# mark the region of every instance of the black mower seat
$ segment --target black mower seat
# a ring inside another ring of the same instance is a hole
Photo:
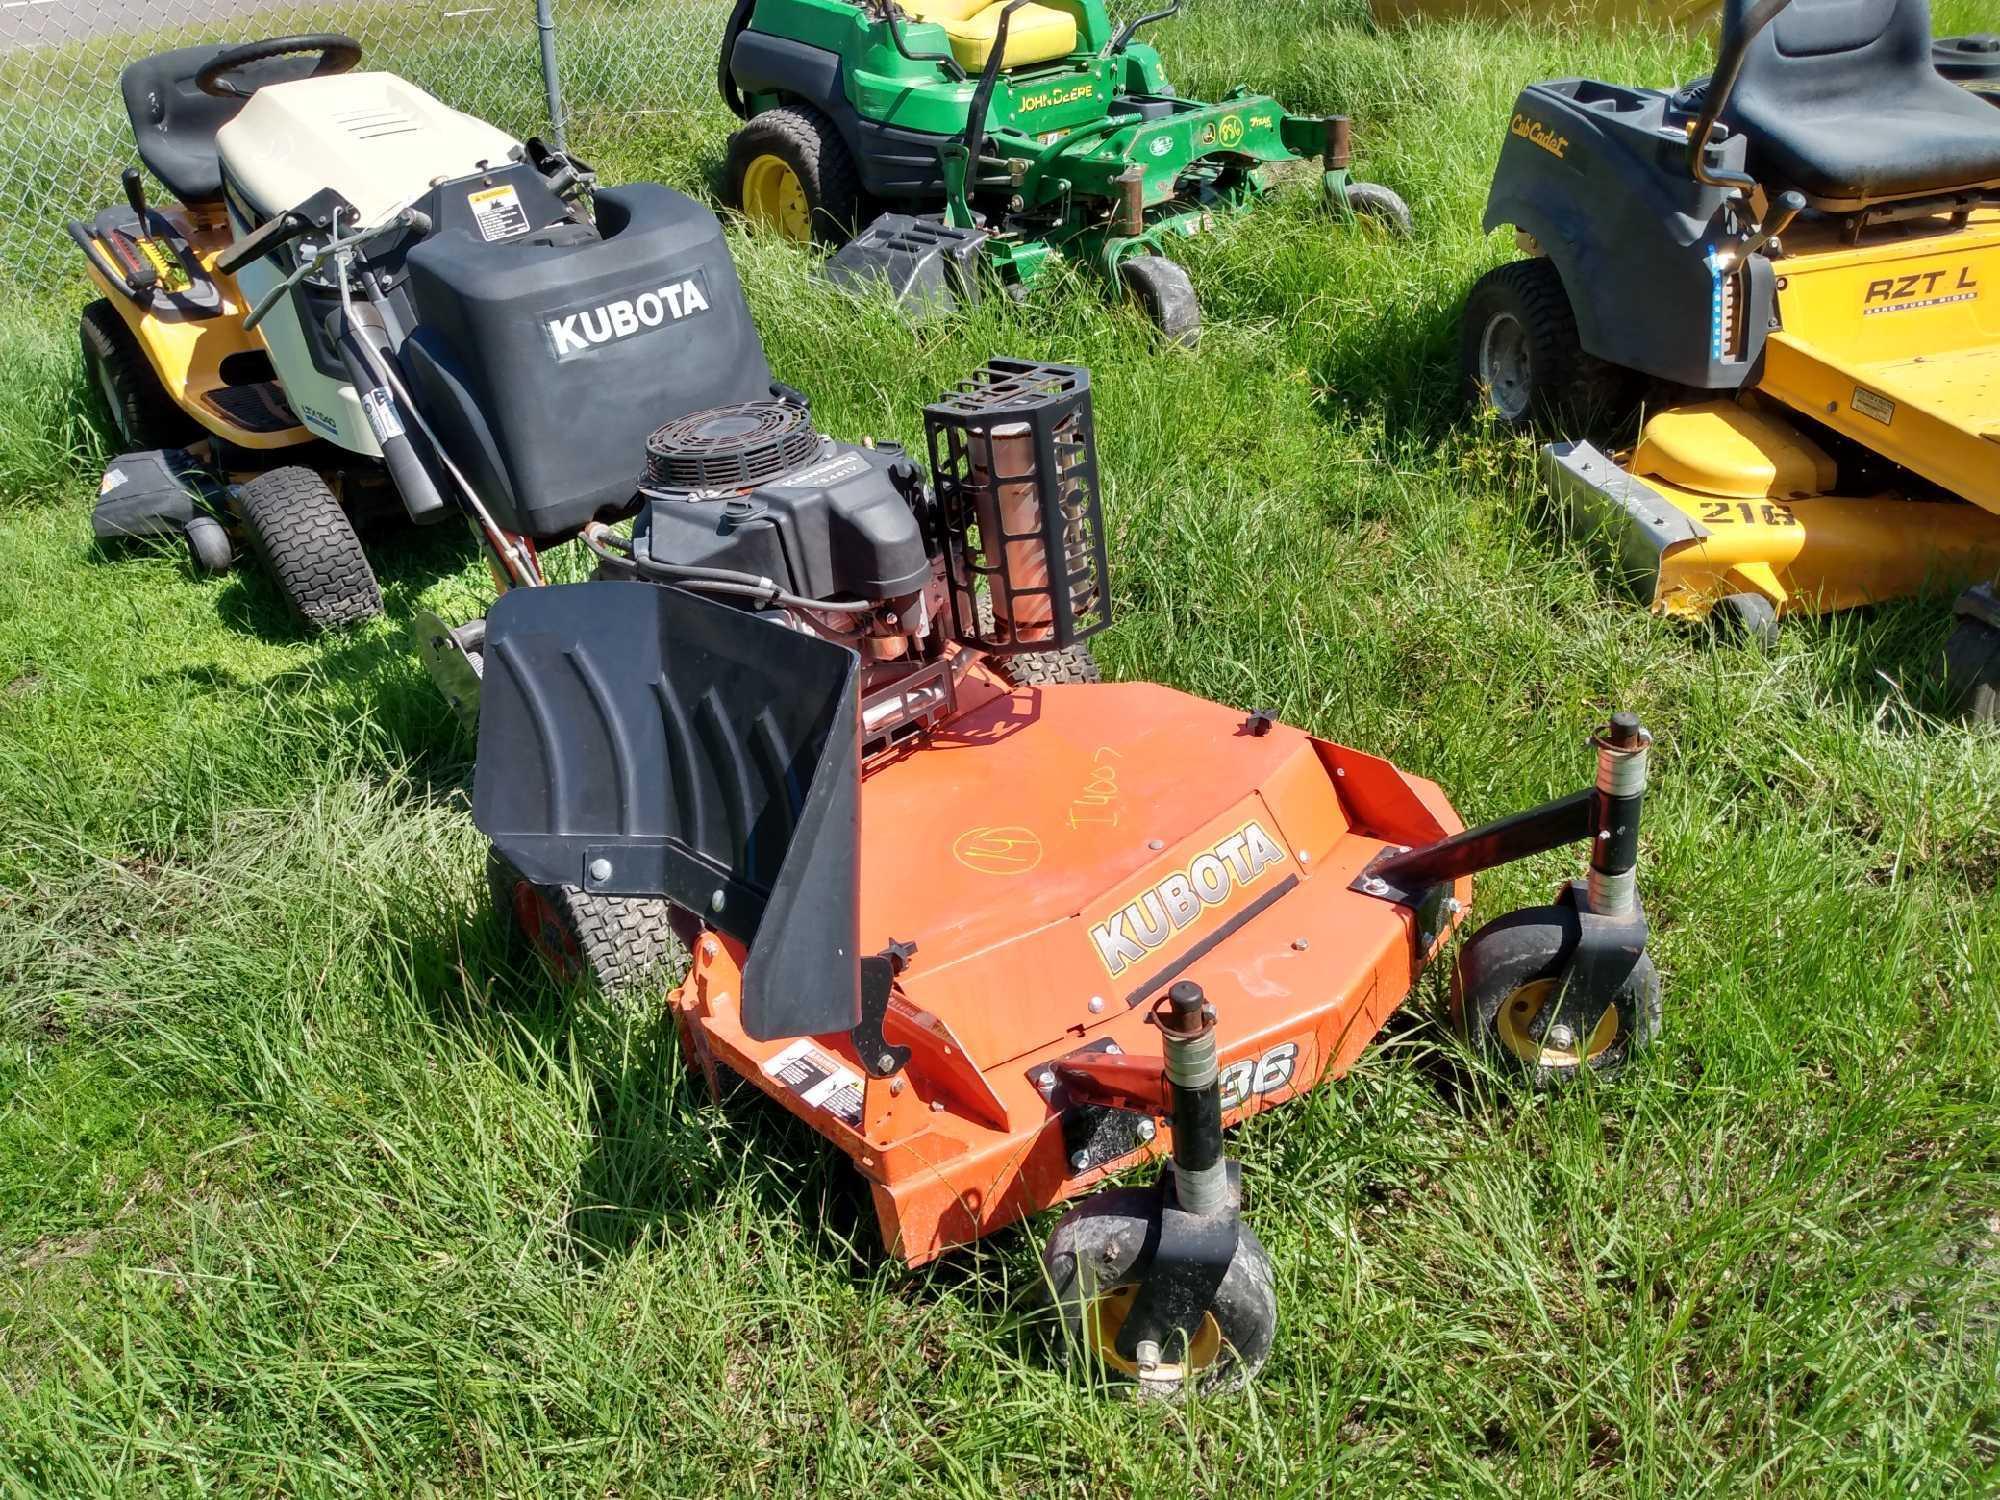
[[[243,108],[244,98],[208,96],[195,86],[195,77],[207,63],[227,49],[223,43],[176,49],[132,62],[120,74],[120,87],[142,163],[180,202],[190,207],[221,202],[221,174],[215,133]],[[311,55],[292,55],[252,63],[233,70],[230,78],[247,90],[311,76],[318,59]]]
[[[2000,110],[1940,76],[1933,63],[1928,0],[1794,0],[1751,44],[1722,120],[1748,139],[1748,170],[1773,192],[1795,187],[1817,209],[1846,213],[1879,202],[2000,185]],[[1725,44],[1738,31],[1754,0],[1727,0],[1724,13]]]

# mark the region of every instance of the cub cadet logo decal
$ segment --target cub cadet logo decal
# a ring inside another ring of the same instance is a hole
[[[1026,113],[1057,106],[1092,96],[1095,91],[1093,84],[1080,84],[1067,88],[1059,87],[1047,89],[1037,93],[1016,96],[1015,107],[1017,113]]]
[[[1044,849],[1034,830],[1018,826],[993,827],[984,826],[968,829],[954,841],[953,856],[964,866],[978,873],[1003,876],[1027,873],[1039,864]]]
[[[1978,283],[1971,275],[1971,265],[1956,266],[1956,280],[1946,285],[1943,279],[1952,274],[1953,267],[1870,281],[1864,296],[1864,317],[1967,302],[1978,299]]]
[[[1284,851],[1258,823],[1254,820],[1207,851],[1195,856],[1185,869],[1170,874],[1090,930],[1091,941],[1109,974],[1115,977],[1165,944],[1174,933],[1191,925],[1206,908],[1223,904],[1235,889],[1249,887],[1263,871],[1284,860]]]
[[[1259,1057],[1240,1060],[1222,1069],[1219,1076],[1221,1107],[1225,1112],[1240,1106],[1253,1096],[1271,1093],[1292,1083],[1300,1050],[1298,1042],[1288,1042],[1272,1048]]]
[[[1521,138],[1559,158],[1565,157],[1568,143],[1567,137],[1559,135],[1541,122],[1516,112],[1512,119],[1511,134]]]
[[[709,305],[698,274],[628,298],[608,302],[546,320],[546,327],[557,360],[588,352],[592,347],[620,340],[709,310]]]

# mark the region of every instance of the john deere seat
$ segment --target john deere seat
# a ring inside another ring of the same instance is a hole
[[[1879,202],[2000,185],[2000,110],[1940,76],[1933,65],[1928,7],[1923,0],[1795,0],[1750,45],[1724,121],[1747,138],[1750,172],[1773,191],[1796,187],[1818,209],[1845,213]],[[1727,0],[1724,22],[1726,37],[1738,34],[1753,0]]]
[[[991,54],[1007,0],[906,0],[902,7],[914,20],[940,25],[948,37],[953,54],[962,67],[974,73],[984,68]],[[1050,62],[1069,55],[1077,46],[1077,22],[1070,11],[1031,3],[1015,11],[1008,25],[1008,42],[1001,66],[1011,68]]]

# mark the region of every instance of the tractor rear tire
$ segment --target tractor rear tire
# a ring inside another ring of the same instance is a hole
[[[1483,926],[1462,948],[1452,980],[1451,1005],[1454,1028],[1476,1051],[1544,1090],[1576,1077],[1586,1065],[1599,1079],[1608,1079],[1660,1035],[1663,1017],[1662,984],[1650,955],[1644,953],[1613,995],[1604,998],[1605,1013],[1590,1037],[1563,1047],[1544,1036],[1538,1045],[1525,1030],[1553,997],[1580,938],[1577,912],[1564,904],[1515,910]]]
[[[248,541],[290,606],[312,635],[378,616],[382,608],[380,589],[349,517],[318,473],[289,465],[263,473],[242,486],[236,502]]]
[[[1544,256],[1497,266],[1474,284],[1461,320],[1461,368],[1466,399],[1476,407],[1490,411],[1501,426],[1524,430],[1539,422],[1582,430],[1598,418],[1621,419],[1629,411],[1629,374],[1586,353],[1581,344],[1573,308],[1557,267]]]
[[[835,124],[822,113],[807,106],[785,106],[760,113],[729,137],[725,163],[725,201],[763,229],[774,230],[798,242],[817,241],[836,248],[852,237],[858,227],[863,199],[858,170]]]
[[[1960,715],[1977,724],[2000,724],[2000,631],[1978,619],[1961,618],[1945,646],[1945,673],[1947,688]]]
[[[995,672],[1014,687],[1101,683],[1104,678],[1087,645],[1077,644],[1056,651],[1023,653],[992,658],[990,664]]]
[[[1394,191],[1382,185],[1365,182],[1350,182],[1345,189],[1346,209],[1356,218],[1375,225],[1394,239],[1407,239],[1413,235],[1413,215],[1406,202]]]
[[[670,972],[685,949],[675,929],[673,904],[663,899],[603,895],[568,886],[543,885],[530,881],[496,849],[489,847],[487,866],[488,889],[493,911],[509,941],[529,949],[559,983],[590,982],[606,995],[621,995]]]
[[[1240,1223],[1238,1246],[1192,1343],[1194,1369],[1176,1370],[1169,1377],[1148,1377],[1125,1365],[1110,1344],[1138,1280],[1134,1268],[1147,1244],[1158,1188],[1119,1188],[1099,1192],[1066,1212],[1042,1251],[1047,1290],[1071,1344],[1101,1360],[1108,1375],[1134,1381],[1141,1397],[1175,1399],[1191,1394],[1218,1395],[1247,1386],[1267,1359],[1275,1332],[1278,1308],[1270,1259],[1248,1223]],[[1166,1351],[1169,1360],[1182,1351]]]
[[[199,425],[173,404],[161,380],[130,329],[108,300],[100,299],[85,306],[79,321],[79,336],[85,372],[102,399],[123,448],[128,452],[181,447],[203,435]]]
[[[1121,262],[1118,269],[1129,299],[1137,303],[1167,341],[1191,348],[1198,343],[1201,326],[1200,304],[1188,275],[1177,263],[1159,255],[1135,255]]]

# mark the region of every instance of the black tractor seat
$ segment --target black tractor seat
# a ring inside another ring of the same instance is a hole
[[[217,44],[175,49],[130,63],[121,73],[120,86],[142,164],[188,208],[219,205],[221,198],[221,171],[216,142],[217,131],[236,116],[246,102],[244,98],[211,96],[197,88],[194,81],[200,70],[228,48]],[[311,76],[318,59],[310,55],[292,55],[247,64],[233,71],[232,78],[248,92],[272,84]]]
[[[2000,110],[1940,75],[1934,65],[1928,0],[1794,0],[1751,44],[1722,120],[1748,140],[1748,170],[1773,193],[1796,188],[1816,210],[1848,213],[1879,203],[2000,187]],[[1724,11],[1724,46],[1738,33],[1754,0],[1727,0]]]

